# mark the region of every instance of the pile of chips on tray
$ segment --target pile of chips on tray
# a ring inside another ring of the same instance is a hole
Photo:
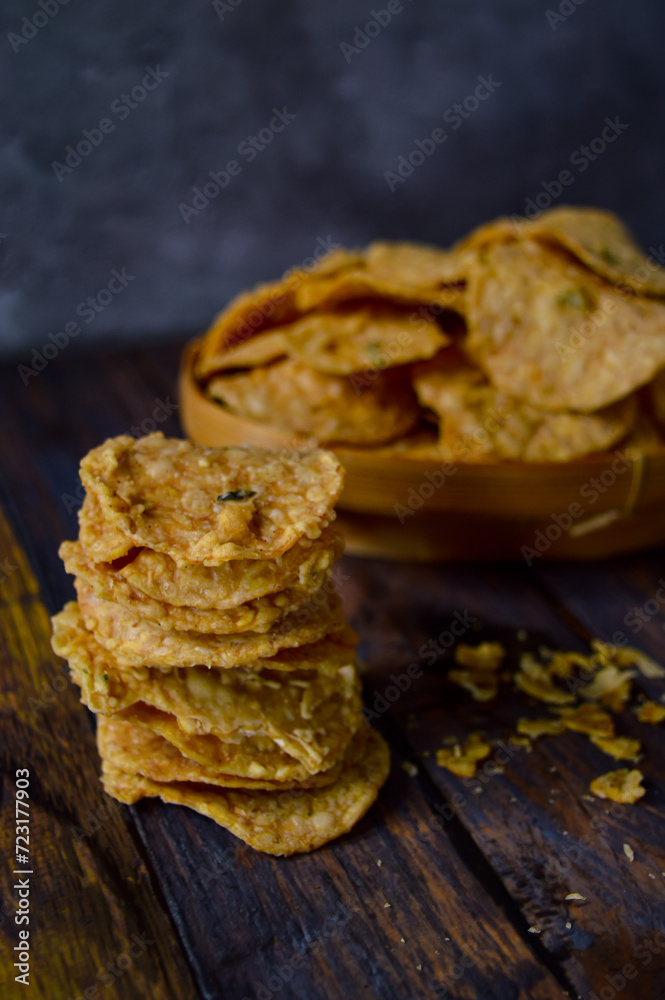
[[[618,218],[600,209],[560,207],[529,221],[503,218],[479,228],[448,250],[407,243],[377,242],[362,251],[335,250],[313,267],[291,270],[283,279],[242,294],[218,317],[199,345],[194,374],[208,396],[239,418],[266,424],[309,442],[380,449],[385,456],[460,462],[565,461],[623,446],[642,454],[661,450],[665,438],[665,273],[654,252],[645,256]]]
[[[53,648],[67,660],[84,703],[99,716],[97,731],[105,791],[126,804],[148,795],[188,806],[209,816],[256,849],[279,855],[311,850],[350,829],[372,804],[388,772],[388,747],[362,718],[355,634],[346,624],[331,572],[342,547],[340,536],[329,527],[342,486],[342,470],[334,454],[323,450],[277,452],[251,447],[205,448],[155,433],[139,440],[121,435],[92,450],[81,462],[81,479],[87,493],[79,515],[80,540],[63,543],[59,554],[74,577],[78,597],[53,618]]]

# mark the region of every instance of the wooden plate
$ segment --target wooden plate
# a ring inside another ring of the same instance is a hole
[[[346,469],[345,487],[339,503],[339,524],[347,538],[347,552],[403,560],[431,561],[449,559],[522,558],[532,562],[555,558],[596,558],[665,543],[665,452],[630,459],[619,450],[565,463],[440,464],[396,456],[388,458],[369,449],[340,447],[334,449]],[[258,422],[238,418],[207,398],[192,373],[197,346],[196,340],[185,349],[181,365],[179,392],[183,429],[192,440],[205,445],[252,444],[274,448],[294,448],[304,440]]]

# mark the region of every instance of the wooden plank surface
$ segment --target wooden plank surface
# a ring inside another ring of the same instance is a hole
[[[102,801],[89,719],[72,689],[62,690],[40,726],[26,726],[19,741],[20,702],[37,669],[13,670],[13,694],[3,699],[3,777],[20,751],[42,762],[43,801],[67,803],[46,815],[63,826],[41,846],[44,865],[59,857],[48,883],[68,945],[55,958],[49,904],[37,950],[44,969],[68,970],[68,979],[33,995],[55,997],[88,983],[100,951],[119,953],[128,919],[160,928],[148,962],[118,981],[122,996],[258,998],[417,997],[502,998],[584,996],[662,997],[665,984],[665,936],[663,827],[663,727],[638,726],[629,712],[620,720],[620,731],[641,737],[648,793],[638,806],[614,806],[584,798],[591,778],[615,764],[578,734],[537,741],[532,752],[514,751],[503,770],[469,783],[436,766],[433,753],[446,735],[480,729],[504,741],[521,715],[534,713],[526,698],[510,695],[481,707],[445,680],[450,651],[431,659],[426,646],[434,638],[447,648],[455,630],[473,643],[484,637],[501,637],[514,652],[540,644],[582,649],[590,634],[609,639],[617,628],[657,658],[663,658],[663,615],[659,605],[637,634],[624,620],[634,607],[654,610],[663,564],[660,553],[586,566],[409,566],[346,558],[342,564],[342,590],[347,610],[363,641],[366,701],[392,746],[395,766],[377,805],[351,835],[310,856],[276,859],[257,854],[201,816],[152,801],[117,810],[86,845],[85,891],[82,897],[66,850],[67,828],[89,797]],[[6,507],[37,573],[45,604],[53,612],[73,593],[55,552],[60,539],[76,535],[77,465],[83,452],[111,434],[159,429],[179,433],[173,395],[178,352],[60,357],[25,388],[14,368],[0,372],[0,470]],[[62,673],[46,647],[44,610],[30,618],[42,668]],[[393,700],[383,696],[412,662],[423,673]],[[10,663],[32,662],[36,651],[13,645]],[[91,947],[87,903],[102,900],[94,918],[95,946]],[[34,582],[19,606],[41,607]],[[413,777],[398,766],[405,757],[419,769]],[[5,856],[10,854],[11,827],[3,825]],[[627,964],[636,972],[618,990]],[[530,633],[525,644],[515,640],[520,627]],[[636,851],[631,863],[622,850],[626,842]],[[582,901],[565,901],[571,891],[587,897]],[[11,793],[3,783],[3,807]]]

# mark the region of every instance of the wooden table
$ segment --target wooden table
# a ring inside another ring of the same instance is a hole
[[[109,435],[155,429],[179,434],[173,394],[179,352],[171,348],[155,353],[61,355],[25,386],[15,367],[0,372],[0,470],[5,515],[0,522],[0,683],[2,687],[2,843],[5,861],[0,917],[4,949],[1,997],[210,999],[403,1000],[424,997],[543,1000],[563,996],[650,1000],[665,997],[664,727],[639,725],[630,711],[621,716],[619,730],[643,740],[647,795],[635,806],[613,805],[587,796],[590,779],[618,765],[577,733],[548,739],[491,758],[506,765],[480,780],[461,780],[434,763],[444,737],[479,729],[505,741],[530,703],[515,694],[481,706],[445,680],[450,651],[434,659],[421,647],[439,636],[444,648],[453,622],[468,642],[498,637],[513,651],[540,645],[584,649],[590,635],[608,639],[619,629],[653,657],[664,659],[665,565],[660,551],[596,564],[432,566],[396,565],[348,558],[343,561],[343,595],[367,665],[366,700],[393,749],[393,771],[378,803],[350,835],[310,855],[278,859],[256,853],[210,821],[184,809],[149,800],[127,809],[106,798],[99,783],[92,721],[48,644],[48,616],[74,594],[55,551],[61,539],[74,537],[80,495],[76,466],[83,453]],[[31,987],[15,984],[10,952],[17,940],[11,889],[14,858],[14,776],[17,768],[29,768],[31,800]],[[412,662],[423,674],[394,700],[391,674],[403,679]],[[629,626],[632,608],[647,608],[638,633]],[[663,682],[641,682],[644,690],[659,698]]]

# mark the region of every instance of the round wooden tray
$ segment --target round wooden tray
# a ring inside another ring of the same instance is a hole
[[[567,463],[440,464],[394,456],[388,458],[369,449],[336,446],[334,450],[346,469],[345,487],[338,505],[338,524],[346,536],[348,553],[404,560],[521,558],[532,564],[544,559],[597,558],[665,543],[665,448],[658,454],[629,459],[618,450]],[[299,446],[299,438],[266,425],[234,416],[205,396],[192,373],[197,341],[184,349],[179,380],[180,415],[185,432],[192,440],[205,445],[252,444],[278,449]]]

